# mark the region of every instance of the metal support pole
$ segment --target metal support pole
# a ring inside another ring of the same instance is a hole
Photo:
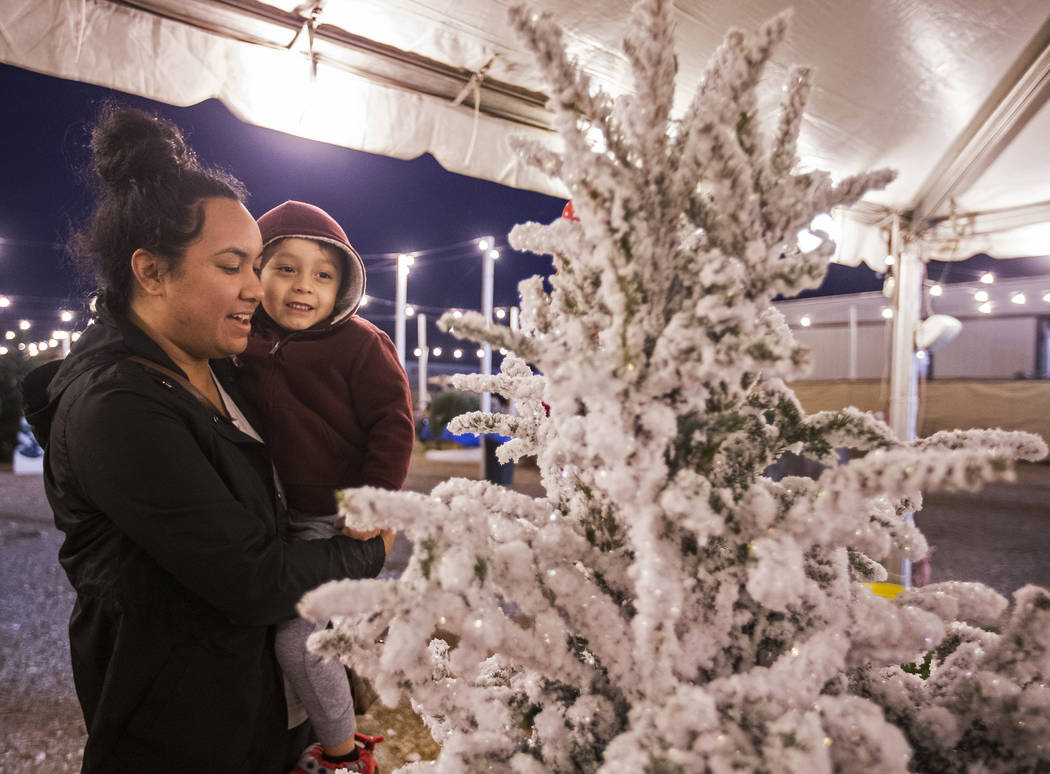
[[[491,247],[483,252],[483,264],[482,295],[481,299],[482,311],[486,326],[492,326],[493,306],[494,262],[499,253]],[[486,375],[492,375],[492,360],[491,345],[485,341],[482,345],[483,353],[481,368],[481,372]],[[488,413],[491,409],[491,395],[488,391],[481,394],[481,411]]]
[[[408,255],[400,254],[397,259],[396,301],[395,318],[395,342],[397,354],[403,368],[406,362],[405,353],[405,335],[406,315],[405,311],[407,292],[407,279],[413,259]]]
[[[521,330],[519,315],[520,311],[518,307],[510,307],[509,320],[509,325],[510,329],[516,332]]]
[[[482,249],[483,255],[482,298],[481,296],[482,313],[487,327],[492,325],[494,271],[494,262],[498,254],[494,247],[494,240],[486,238]],[[492,368],[491,345],[485,341],[482,345],[483,353],[481,367],[482,374],[491,376]],[[487,461],[489,442],[487,435],[481,435],[481,466],[480,475],[483,480],[487,478]],[[491,393],[486,391],[481,394],[480,408],[482,412],[491,412]]]
[[[857,379],[857,362],[858,340],[857,313],[855,305],[851,304],[848,309],[849,317],[849,363],[848,378],[852,380]]]
[[[895,216],[891,236],[891,254],[895,257],[896,277],[890,381],[890,425],[899,439],[906,442],[915,438],[918,400],[918,370],[915,355],[915,334],[919,321],[922,287],[922,262],[916,250],[904,248],[899,216]],[[900,564],[901,586],[911,586],[911,561],[902,557]],[[911,521],[914,514],[908,514],[906,518]]]
[[[417,343],[420,353],[418,359],[418,406],[420,414],[425,411],[429,401],[427,386],[427,376],[428,354],[426,322],[426,314],[417,314]]]

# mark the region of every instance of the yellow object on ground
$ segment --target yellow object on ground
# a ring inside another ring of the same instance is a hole
[[[895,598],[905,587],[898,584],[883,582],[877,583],[864,583],[863,585],[867,586],[877,595],[889,599]]]

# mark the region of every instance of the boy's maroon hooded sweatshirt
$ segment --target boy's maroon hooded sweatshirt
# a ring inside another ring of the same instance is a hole
[[[290,201],[259,218],[264,245],[289,236],[318,239],[342,248],[347,254],[347,271],[333,318],[304,331],[290,332],[277,325],[262,308],[257,311],[246,351],[236,359],[240,367],[238,386],[263,419],[259,430],[268,446],[292,509],[309,514],[336,513],[335,490],[366,485],[396,490],[405,482],[413,444],[414,428],[409,385],[392,341],[381,329],[354,314],[364,290],[363,265],[338,224],[318,208]]]

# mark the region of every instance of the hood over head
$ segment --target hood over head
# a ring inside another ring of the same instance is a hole
[[[344,258],[344,273],[330,322],[341,320],[356,312],[365,293],[366,277],[364,263],[360,255],[350,242],[345,232],[338,222],[322,209],[307,203],[289,200],[260,216],[257,222],[260,229],[264,249],[284,238],[297,238],[313,240],[336,247]]]

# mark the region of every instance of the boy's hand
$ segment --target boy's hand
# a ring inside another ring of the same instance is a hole
[[[343,526],[341,529],[342,534],[357,540],[366,541],[380,535],[380,529],[364,530],[358,530]]]
[[[385,554],[389,555],[394,543],[396,534],[393,530],[389,529],[356,530],[347,526],[340,520],[335,525],[341,529],[342,534],[357,540],[366,541],[371,539],[377,536],[381,536],[384,544]]]
[[[383,541],[386,555],[388,556],[394,544],[396,535],[395,531],[391,529],[380,529],[379,533]]]

